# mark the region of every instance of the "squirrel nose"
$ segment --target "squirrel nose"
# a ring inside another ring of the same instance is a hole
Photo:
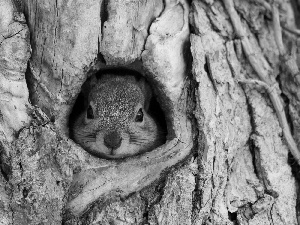
[[[117,131],[114,131],[109,133],[104,136],[104,143],[106,147],[114,149],[118,148],[121,144],[122,139],[120,135]]]

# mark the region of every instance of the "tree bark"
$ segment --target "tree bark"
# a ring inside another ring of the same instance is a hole
[[[296,1],[234,0],[207,0],[199,1],[175,0],[155,1],[127,0],[23,1],[0,0],[0,165],[0,224],[205,224],[298,224],[299,202],[300,109],[299,36],[295,21],[299,16]],[[166,143],[151,152],[117,161],[97,158],[91,155],[73,141],[69,133],[69,119],[77,98],[86,79],[103,68],[127,68],[137,71],[149,81],[166,119],[168,133]]]

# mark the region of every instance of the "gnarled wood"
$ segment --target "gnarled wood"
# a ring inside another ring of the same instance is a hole
[[[288,146],[283,137],[283,128],[290,129],[299,149],[300,137],[299,120],[300,99],[297,75],[299,54],[297,37],[282,30],[282,40],[280,26],[296,29],[290,1],[278,1],[278,11],[265,0],[250,1],[244,0],[223,1],[219,0],[191,1],[180,0],[152,1],[133,0],[51,1],[30,0],[18,1],[22,7],[30,31],[32,54],[27,68],[27,62],[30,55],[29,37],[24,18],[9,0],[0,0],[0,74],[0,190],[0,223],[11,224],[170,224],[296,224],[297,176],[291,169],[298,170],[295,163],[288,163]],[[69,116],[82,86],[87,78],[101,69],[127,67],[137,71],[148,80],[165,115],[168,128],[167,143],[150,152],[121,160],[106,160],[92,156],[73,141],[68,134]],[[257,79],[257,73],[261,75],[261,80],[268,84],[266,89],[242,85],[239,81]],[[285,126],[281,125],[267,93],[277,105],[280,114],[284,110],[287,116]],[[283,69],[280,54],[285,57],[288,70]],[[276,85],[276,94],[269,88]],[[27,87],[30,100],[34,107],[29,104]]]

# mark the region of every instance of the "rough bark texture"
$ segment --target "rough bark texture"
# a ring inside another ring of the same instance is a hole
[[[299,173],[298,159],[293,159],[291,146],[286,131],[290,132],[300,150],[300,55],[294,18],[299,18],[296,1],[292,1],[236,0],[213,1],[157,0],[153,1],[133,0],[18,1],[0,0],[0,151],[1,155],[0,192],[0,224],[186,224],[297,224],[297,208]],[[165,114],[168,131],[167,142],[153,151],[119,161],[100,159],[89,154],[69,137],[68,119],[82,85],[90,75],[104,68],[117,68],[121,66],[136,70],[148,79]],[[274,95],[285,108],[280,113],[274,104]],[[287,128],[282,125],[282,115],[287,118]]]

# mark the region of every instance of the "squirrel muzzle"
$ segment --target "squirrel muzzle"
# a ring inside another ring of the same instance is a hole
[[[121,136],[118,131],[113,131],[106,134],[105,133],[104,139],[104,143],[106,147],[113,150],[118,148],[119,147],[120,147],[122,140]]]

